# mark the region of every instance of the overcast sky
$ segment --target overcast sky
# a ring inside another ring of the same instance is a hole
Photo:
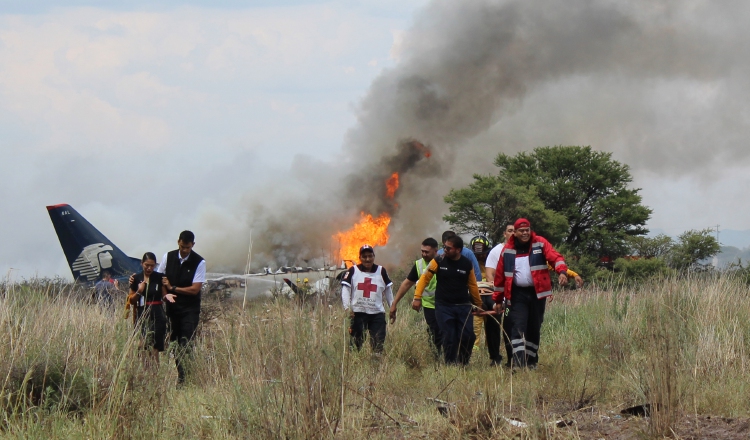
[[[246,254],[246,232],[252,216],[250,200],[271,199],[292,204],[305,203],[295,192],[308,184],[296,174],[306,167],[334,170],[352,132],[362,121],[362,102],[378,90],[372,83],[420,57],[429,60],[431,47],[418,36],[449,8],[444,1],[409,0],[321,1],[192,2],[0,1],[0,196],[4,204],[0,218],[0,277],[12,270],[12,277],[71,276],[44,206],[68,202],[120,247],[133,257],[152,250],[158,255],[174,247],[179,230],[195,229],[199,251],[215,261],[223,254]],[[750,94],[747,68],[748,7],[740,2],[665,2],[677,47],[690,47],[697,30],[710,29],[711,38],[697,55],[657,61],[654,74],[642,74],[611,61],[604,73],[590,67],[569,68],[557,76],[555,61],[543,66],[553,70],[532,83],[488,119],[486,127],[457,142],[453,153],[460,164],[447,187],[465,185],[473,172],[493,172],[492,159],[499,150],[511,153],[546,145],[591,145],[630,165],[646,204],[655,210],[648,226],[672,234],[721,224],[722,229],[750,229],[745,192],[750,183],[747,142]],[[700,62],[719,67],[701,70]]]

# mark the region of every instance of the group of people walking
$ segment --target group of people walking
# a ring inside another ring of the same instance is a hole
[[[375,255],[372,246],[366,245],[360,249],[361,264],[352,266],[342,279],[342,300],[344,309],[351,311],[350,331],[353,346],[360,350],[368,329],[372,348],[377,353],[382,351],[386,335],[386,322],[383,301],[388,303],[391,324],[396,321],[398,303],[410,288],[416,286],[411,309],[423,312],[434,353],[449,364],[468,365],[483,323],[488,354],[492,366],[502,364],[501,344],[505,346],[508,367],[533,369],[537,366],[541,329],[547,300],[552,298],[551,270],[556,273],[560,285],[567,285],[569,277],[574,279],[579,288],[584,281],[574,272],[569,270],[563,258],[547,240],[533,232],[527,219],[521,218],[505,229],[505,241],[488,252],[488,240],[481,238],[472,242],[472,249],[465,247],[463,239],[450,230],[442,235],[442,250],[434,238],[427,238],[421,242],[421,258],[415,261],[410,272],[400,286],[394,298],[391,281],[383,267],[374,264]]]
[[[206,261],[192,250],[195,243],[194,234],[190,231],[183,231],[178,237],[178,249],[166,253],[158,264],[154,253],[146,251],[141,260],[142,272],[132,275],[129,279],[129,292],[126,303],[126,310],[134,309],[134,323],[144,336],[147,365],[158,361],[158,354],[165,350],[165,343],[168,321],[170,341],[176,342],[175,360],[178,374],[178,385],[183,384],[188,374],[191,345],[199,323],[201,300],[201,288],[206,279]]]
[[[350,317],[349,331],[353,348],[361,349],[367,335],[374,353],[382,353],[386,335],[385,301],[388,305],[391,325],[396,321],[398,303],[412,287],[416,286],[411,309],[423,312],[434,354],[449,364],[467,365],[478,342],[483,321],[488,355],[493,366],[502,364],[501,346],[505,346],[507,365],[516,368],[537,368],[541,330],[547,300],[552,298],[551,270],[557,274],[559,284],[565,286],[571,276],[580,288],[583,279],[568,269],[563,258],[547,240],[533,232],[529,221],[521,218],[505,229],[505,241],[488,252],[488,241],[484,239],[473,240],[471,249],[464,246],[463,239],[450,230],[442,234],[442,249],[434,238],[425,238],[421,244],[421,258],[415,261],[394,297],[393,284],[384,267],[375,264],[375,251],[369,244],[359,249],[360,264],[351,266],[342,278],[342,302]],[[159,352],[164,351],[168,323],[170,341],[176,342],[178,348],[175,357],[179,384],[184,383],[188,374],[191,345],[199,323],[202,284],[206,282],[206,261],[192,250],[196,240],[192,232],[183,230],[178,239],[178,249],[166,253],[158,264],[154,253],[146,252],[141,259],[142,272],[130,277],[126,309],[134,308],[134,322],[143,335],[148,359],[157,360]],[[110,280],[104,280],[99,291],[108,288]]]

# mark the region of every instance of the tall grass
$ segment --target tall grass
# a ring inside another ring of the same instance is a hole
[[[750,305],[746,286],[728,276],[659,279],[633,288],[618,285],[557,294],[546,313],[538,371],[513,374],[505,368],[491,368],[485,351],[476,352],[467,369],[443,365],[432,356],[422,315],[409,310],[409,297],[402,302],[396,324],[389,326],[385,353],[378,357],[367,347],[360,352],[349,351],[346,317],[337,302],[308,301],[304,305],[281,298],[264,303],[253,303],[243,311],[234,303],[210,303],[212,319],[203,324],[196,344],[192,378],[184,388],[176,388],[176,370],[167,353],[155,369],[145,368],[140,356],[141,342],[119,313],[90,305],[87,294],[65,284],[5,284],[0,297],[0,327],[5,337],[0,345],[0,432],[9,437],[42,438],[371,438],[487,438],[519,435],[523,438],[577,438],[576,429],[548,423],[562,417],[570,418],[580,411],[612,412],[636,404],[652,405],[646,436],[669,436],[677,419],[687,413],[739,416],[748,415],[746,404],[750,340]],[[513,418],[525,421],[526,427],[514,427],[507,421]]]

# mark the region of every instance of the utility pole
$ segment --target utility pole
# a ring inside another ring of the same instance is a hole
[[[716,240],[720,245],[719,238],[719,229],[720,225],[718,223],[715,227],[716,231]]]

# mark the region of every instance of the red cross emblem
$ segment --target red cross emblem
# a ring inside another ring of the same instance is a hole
[[[372,292],[375,292],[377,289],[377,285],[371,283],[372,278],[366,277],[364,283],[357,283],[357,289],[363,291],[363,298],[370,298]]]

